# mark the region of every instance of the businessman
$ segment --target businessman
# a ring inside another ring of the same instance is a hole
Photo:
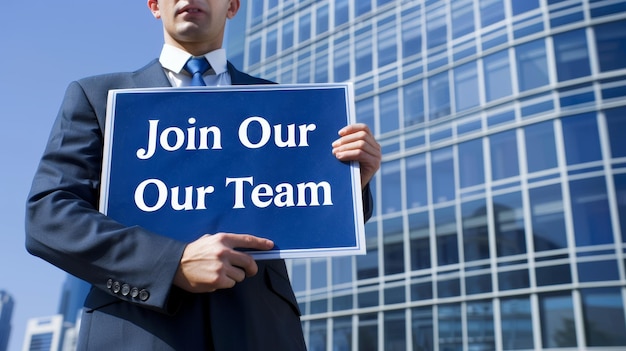
[[[33,182],[26,209],[26,246],[29,252],[92,284],[85,303],[78,343],[79,350],[305,350],[300,315],[283,260],[257,261],[238,249],[270,250],[274,243],[251,233],[210,233],[190,243],[180,242],[137,227],[126,227],[98,212],[99,193],[107,94],[110,89],[202,85],[270,84],[271,82],[242,73],[226,60],[222,45],[226,21],[237,14],[240,4],[239,0],[147,0],[148,8],[163,25],[164,45],[159,59],[132,73],[116,73],[82,79],[69,85]],[[380,166],[381,148],[366,125],[356,124],[342,128],[331,150],[338,160],[360,162],[365,218],[371,216],[372,202],[368,183]],[[199,73],[190,68],[188,62],[191,57],[207,60],[210,69]]]

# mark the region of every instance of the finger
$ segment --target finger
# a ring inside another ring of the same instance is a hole
[[[234,282],[239,283],[243,281],[246,277],[247,275],[246,271],[242,268],[237,266],[231,266],[227,268],[225,273],[227,277],[233,280]]]
[[[372,134],[371,131],[367,125],[363,123],[355,123],[344,127],[338,132],[340,136],[344,136],[350,134],[360,131],[364,131],[368,134]]]
[[[252,235],[244,234],[220,233],[222,244],[231,248],[241,248],[248,249],[265,250],[269,250],[274,247],[274,243],[269,239],[257,237]]]
[[[366,161],[368,158],[377,159],[380,152],[378,145],[373,145],[359,140],[341,146],[333,149],[333,154],[339,159],[343,161],[348,160],[352,161],[355,160],[362,161]]]
[[[245,253],[236,251],[232,251],[228,258],[230,265],[241,271],[245,276],[250,277],[256,275],[258,271],[258,266],[253,258],[249,255]]]

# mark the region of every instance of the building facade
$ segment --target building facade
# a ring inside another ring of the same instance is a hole
[[[15,303],[11,295],[6,292],[7,291],[0,290],[0,351],[6,351],[8,346],[10,337],[12,329],[12,316]]]
[[[22,351],[57,351],[61,350],[61,341],[64,333],[63,320],[63,316],[59,314],[51,316],[32,318],[28,320],[24,338]]]
[[[354,82],[358,120],[371,126],[383,148],[383,164],[371,185],[375,195],[375,215],[366,225],[367,255],[289,261],[293,287],[299,300],[309,350],[624,350],[626,340],[626,2],[619,0],[242,0],[242,10],[229,26],[227,49],[230,60],[247,72],[282,83]]]

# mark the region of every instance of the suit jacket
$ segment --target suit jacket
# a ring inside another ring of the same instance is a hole
[[[166,87],[170,84],[159,62],[155,60],[139,70],[131,73],[117,73],[87,78],[70,83],[34,179],[27,203],[26,222],[26,246],[29,252],[92,284],[92,288],[86,299],[79,337],[79,350],[108,350],[212,350],[304,350],[305,346],[300,321],[300,311],[290,284],[284,260],[258,261],[258,275],[246,279],[232,288],[208,294],[192,294],[173,286],[172,282],[186,243],[156,234],[139,227],[126,227],[98,212],[98,208],[107,94],[110,89],[158,87]],[[250,76],[237,70],[229,63],[228,68],[233,84],[268,84],[272,82]],[[364,192],[366,218],[371,215],[371,199],[368,191]]]

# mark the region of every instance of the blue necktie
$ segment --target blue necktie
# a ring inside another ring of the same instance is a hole
[[[192,75],[191,86],[206,86],[206,85],[203,79],[203,74],[211,68],[205,57],[191,57],[187,62],[183,68]]]

